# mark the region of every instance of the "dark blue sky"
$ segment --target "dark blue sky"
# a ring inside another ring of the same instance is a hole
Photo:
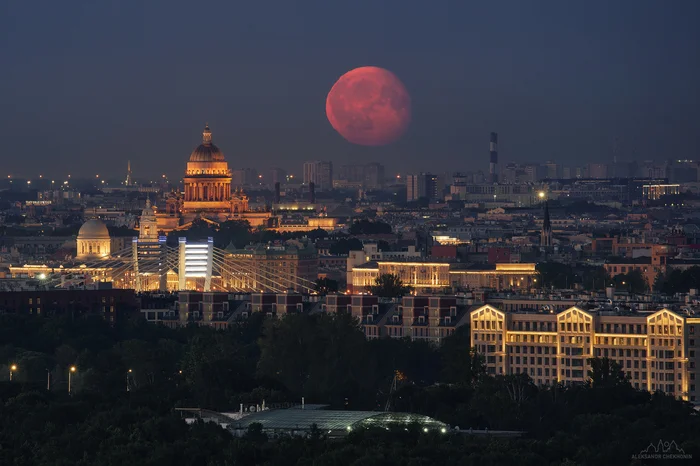
[[[487,168],[489,131],[499,132],[501,162],[557,160],[567,165],[611,160],[616,139],[619,160],[700,157],[700,2],[693,0],[536,1],[530,0],[471,2],[465,0],[337,1],[252,0],[248,1],[13,0],[0,2],[0,133],[2,161],[0,175],[44,173],[51,176],[122,173],[129,158],[136,175],[181,174],[190,151],[198,144],[205,121],[210,122],[214,138],[233,168],[279,166],[298,172],[304,159],[331,159],[335,164],[382,160],[391,172],[415,170],[448,171]],[[393,71],[407,86],[413,101],[413,122],[403,140],[378,149],[351,145],[335,133],[325,118],[325,97],[338,76],[362,64],[380,66]]]

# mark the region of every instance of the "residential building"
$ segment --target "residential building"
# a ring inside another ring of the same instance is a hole
[[[50,317],[55,316],[71,316],[75,318],[90,315],[97,315],[109,322],[113,323],[129,314],[138,313],[138,303],[133,289],[100,289],[46,290],[41,289],[20,291],[0,291],[0,313],[30,314]]]
[[[309,185],[310,183],[314,183],[316,189],[320,191],[327,191],[333,189],[333,166],[331,161],[310,161],[303,164],[303,181],[305,185]]]
[[[279,292],[290,290],[302,292],[312,288],[317,278],[319,258],[316,249],[310,241],[304,241],[291,240],[283,243],[262,244],[250,245],[242,249],[228,248],[223,258],[222,273],[223,286],[227,289],[234,290],[257,290]]]
[[[437,200],[442,198],[442,187],[438,176],[427,173],[423,173],[419,174],[406,176],[407,201],[415,201],[420,199]]]
[[[659,390],[694,403],[698,403],[698,362],[700,346],[700,317],[681,315],[666,309],[648,313],[621,312],[600,309],[588,310],[572,307],[562,311],[538,312],[505,312],[490,305],[485,305],[470,312],[471,340],[477,352],[483,355],[488,373],[501,375],[526,373],[539,385],[546,385],[582,383],[588,379],[589,359],[594,357],[607,358],[617,362],[633,387],[653,392]]]

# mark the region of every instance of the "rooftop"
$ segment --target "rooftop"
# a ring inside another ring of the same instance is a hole
[[[447,425],[430,417],[418,414],[369,411],[351,411],[312,409],[279,409],[275,410],[268,410],[250,414],[232,423],[228,426],[233,429],[246,429],[252,424],[257,423],[261,424],[264,430],[310,430],[314,424],[320,431],[348,431],[359,427],[384,426],[399,424],[418,424],[425,428],[439,430],[447,427]]]

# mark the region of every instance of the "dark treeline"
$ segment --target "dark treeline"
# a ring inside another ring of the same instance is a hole
[[[349,315],[292,315],[277,321],[254,313],[247,322],[224,331],[193,327],[174,330],[126,320],[114,328],[97,319],[67,320],[5,315],[0,316],[0,361],[18,364],[12,382],[0,382],[0,465],[136,465],[311,464],[316,465],[423,464],[627,464],[652,442],[675,441],[687,454],[700,455],[700,423],[691,406],[668,396],[635,391],[608,360],[593,360],[592,383],[585,386],[537,388],[526,375],[488,377],[480,358],[469,350],[468,329],[462,328],[437,348],[422,342],[384,339],[368,341]],[[337,409],[383,410],[387,402],[392,410],[426,414],[463,429],[512,429],[526,431],[524,438],[507,440],[406,430],[356,431],[342,441],[325,441],[320,433],[307,438],[269,439],[253,429],[244,438],[235,438],[215,424],[187,426],[174,412],[175,407],[200,407],[218,410],[237,410],[240,403],[298,402],[303,395],[308,403],[326,403]],[[67,394],[67,375],[71,364],[78,368],[72,377],[73,396]],[[52,375],[52,391],[46,391],[47,369]],[[395,375],[398,381],[396,392],[389,393]]]

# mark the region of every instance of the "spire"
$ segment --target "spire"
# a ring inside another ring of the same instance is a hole
[[[212,138],[210,129],[208,123],[206,123],[205,126],[203,133],[203,144],[206,145],[210,145],[212,142]]]
[[[541,234],[541,243],[540,243],[542,247],[552,247],[552,233],[551,224],[548,206],[548,201],[545,201],[543,226]]]
[[[125,186],[131,186],[133,182],[132,179],[132,173],[131,169],[130,160],[128,160],[127,165],[127,176],[125,182]]]

